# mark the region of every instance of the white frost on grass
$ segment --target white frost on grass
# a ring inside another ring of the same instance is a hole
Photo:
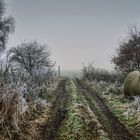
[[[24,97],[23,99],[23,96],[20,96],[19,98],[20,106],[19,104],[19,109],[21,113],[25,113],[28,109],[28,106],[26,101]]]
[[[42,110],[46,108],[47,106],[46,100],[40,99],[38,99],[35,101],[36,107],[38,110]]]
[[[28,108],[28,106],[24,98],[23,99],[23,95],[18,88],[14,89],[7,85],[6,85],[0,88],[0,108],[1,106],[0,115],[0,124],[3,130],[11,131],[8,127],[12,126],[14,132],[14,130],[18,133],[20,129],[19,126],[21,116],[20,115],[24,113]]]
[[[140,112],[140,96],[134,96],[134,100],[135,99],[133,104],[136,108],[136,110]]]

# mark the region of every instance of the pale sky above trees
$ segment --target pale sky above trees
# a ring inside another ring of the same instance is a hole
[[[119,43],[127,34],[128,26],[132,24],[136,24],[140,28],[140,0],[7,0],[7,14],[16,17],[16,29],[14,35],[10,36],[8,47],[11,47],[21,43],[22,41],[27,40],[37,40],[42,43],[46,43],[51,50],[52,54],[52,58],[60,65],[63,70],[77,70],[82,68],[83,61],[85,64],[92,61],[95,61],[95,66],[101,68],[108,69],[112,69],[112,65],[110,63],[111,55],[115,52],[115,48],[118,47]]]

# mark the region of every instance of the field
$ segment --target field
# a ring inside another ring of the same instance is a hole
[[[37,1],[31,0],[12,0],[0,0],[0,79],[0,140],[140,140],[140,31],[137,24],[127,25],[134,22],[138,24],[140,20],[139,13],[139,9],[140,1],[136,0],[132,1],[115,1],[108,0],[108,2],[93,0],[88,1],[80,0],[62,0],[58,1],[46,0]],[[125,35],[125,29],[128,25],[128,30]]]
[[[53,90],[52,95],[50,98],[50,102],[51,106],[46,111],[44,117],[45,119],[41,120],[43,115],[38,116],[38,124],[37,128],[41,128],[38,133],[39,136],[38,139],[51,140],[129,140],[133,139],[140,140],[140,127],[138,117],[136,114],[140,112],[135,112],[135,118],[132,114],[126,116],[125,113],[127,109],[126,104],[131,101],[122,101],[122,97],[108,93],[108,94],[102,89],[96,85],[90,84],[76,78],[72,79],[68,78],[61,78],[58,83],[58,85],[54,91]]]

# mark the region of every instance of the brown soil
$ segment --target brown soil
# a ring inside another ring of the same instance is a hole
[[[44,135],[43,140],[53,140],[57,139],[57,133],[62,122],[65,119],[67,110],[68,94],[67,96],[65,86],[66,82],[66,78],[65,80],[61,80],[59,83],[58,87],[57,88],[57,97],[52,108],[52,112],[47,123],[45,128],[45,132]]]

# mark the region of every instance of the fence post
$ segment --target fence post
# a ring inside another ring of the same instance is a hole
[[[58,77],[60,77],[60,64],[58,67]]]

